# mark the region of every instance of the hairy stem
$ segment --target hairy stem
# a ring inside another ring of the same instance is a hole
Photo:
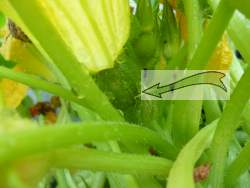
[[[103,122],[99,123],[87,122],[86,123],[70,124],[67,126],[45,127],[34,128],[29,130],[15,132],[13,133],[6,133],[0,140],[1,149],[0,158],[1,163],[18,158],[24,156],[40,152],[44,152],[50,150],[58,148],[66,147],[75,144],[82,144],[91,142],[96,141],[105,141],[114,140],[124,142],[134,142],[147,145],[152,146],[163,156],[168,157],[172,159],[175,157],[177,152],[174,147],[170,144],[158,134],[146,128],[141,127],[124,123],[111,123]]]
[[[158,175],[167,177],[169,171],[172,165],[172,162],[168,160],[163,158],[150,156],[131,154],[121,154],[117,153],[100,151],[92,149],[84,149],[63,149],[52,152],[52,160],[51,164],[55,167],[59,168],[80,169],[96,171],[115,172],[121,173],[136,174],[141,174]]]
[[[187,18],[188,28],[188,60],[190,61],[192,58],[194,52],[200,40],[200,39],[202,32],[201,11],[200,13],[199,1],[195,0],[184,0],[183,3],[184,1],[185,14]]]
[[[213,164],[213,171],[211,174],[211,182],[213,188],[219,188],[223,187],[225,161],[227,154],[228,147],[232,138],[234,132],[238,125],[241,115],[244,110],[244,108],[248,101],[250,97],[250,93],[248,92],[250,89],[250,68],[248,68],[245,73],[242,77],[237,86],[231,97],[231,100],[227,102],[226,106],[219,121],[211,147],[211,152]]]
[[[175,101],[173,104],[173,120],[174,124],[173,131],[173,138],[175,142],[178,146],[182,146],[191,138],[198,132],[199,128],[200,117],[202,104],[202,101],[188,101]],[[187,43],[188,43],[187,47],[188,51],[188,63],[192,58],[193,54],[199,42],[202,31],[200,15],[200,11],[199,2],[196,0],[184,0],[185,14],[187,18],[188,30],[188,39]]]
[[[222,0],[219,5],[215,12],[213,17],[203,35],[199,45],[196,50],[192,59],[188,66],[189,69],[202,69],[205,67],[209,60],[213,52],[221,38],[230,20],[233,15],[235,9],[227,5],[227,0]]]

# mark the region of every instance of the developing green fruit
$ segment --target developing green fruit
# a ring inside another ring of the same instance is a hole
[[[144,33],[137,39],[134,46],[137,56],[145,58],[149,58],[153,56],[155,52],[157,43],[156,38],[156,36],[152,33]]]
[[[138,9],[136,13],[136,15],[140,24],[141,28],[141,32],[150,32],[154,29],[155,25],[155,19],[153,14],[152,7],[150,1],[146,0],[140,0],[138,3]]]

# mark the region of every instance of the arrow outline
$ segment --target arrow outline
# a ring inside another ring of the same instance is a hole
[[[160,86],[160,82],[151,86],[150,87],[143,90],[142,93],[159,98],[162,98],[162,95],[166,93],[181,89],[183,88],[192,86],[197,85],[212,85],[220,88],[226,92],[227,92],[227,89],[225,85],[222,80],[227,75],[223,72],[215,71],[205,71],[207,72],[202,72],[188,76],[179,80],[164,86]],[[174,88],[171,90],[164,92],[159,92],[158,95],[155,95],[151,93],[147,93],[147,91],[157,86],[156,90],[157,89],[158,90],[162,88],[167,87],[171,85],[175,85],[175,84],[187,79],[190,78],[194,77],[198,75],[206,74],[207,73],[218,73],[222,75],[222,76],[219,80],[222,85],[222,86],[212,83],[195,83],[183,86],[178,88]]]

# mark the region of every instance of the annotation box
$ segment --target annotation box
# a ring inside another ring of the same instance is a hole
[[[144,100],[229,100],[231,91],[230,86],[230,74],[225,70],[141,70],[141,99]]]

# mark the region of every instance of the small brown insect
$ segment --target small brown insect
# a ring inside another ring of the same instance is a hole
[[[211,165],[209,164],[203,164],[205,165],[201,165],[195,168],[194,171],[194,176],[193,174],[195,182],[199,182],[203,181],[208,178],[208,177],[210,170]]]
[[[8,19],[8,27],[11,35],[15,38],[20,40],[24,42],[29,42],[29,43],[31,42],[27,35],[21,30],[21,28],[16,25],[12,20]]]
[[[47,112],[45,114],[45,123],[48,124],[55,124],[57,120],[57,116],[55,112],[51,111]]]
[[[55,109],[61,106],[60,98],[58,96],[55,96],[51,97],[50,103],[51,107]]]
[[[88,143],[84,144],[85,147],[90,148],[97,148],[91,143]]]
[[[45,122],[48,123],[56,123],[57,117],[56,112],[57,108],[61,106],[61,105],[59,97],[55,96],[53,96],[50,101],[51,102],[39,102],[35,105],[30,108],[30,113],[32,117],[35,117],[39,115],[44,115],[45,117]]]
[[[151,155],[155,156],[159,156],[159,155],[155,148],[151,147],[148,149],[148,150]]]

